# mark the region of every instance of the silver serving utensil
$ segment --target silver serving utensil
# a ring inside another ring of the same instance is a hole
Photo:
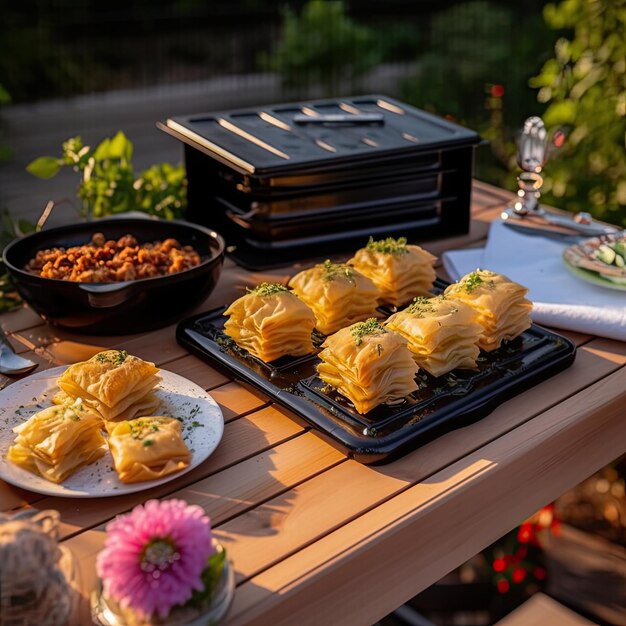
[[[519,221],[514,221],[510,220],[504,222],[504,225],[511,230],[527,236],[540,237],[557,241],[566,244],[575,244],[580,242],[587,238],[585,235],[567,233],[547,228],[532,226],[528,226]]]
[[[38,364],[30,360],[17,355],[8,341],[2,332],[0,332],[0,373],[9,376],[18,376],[29,372],[38,367]]]
[[[558,241],[563,243],[574,244],[582,242],[590,238],[589,236],[582,233],[574,233],[561,231],[552,229],[553,228],[538,225],[534,222],[528,222],[508,220],[504,222],[504,226],[521,234],[532,236],[541,237]],[[599,235],[594,235],[594,237],[606,238],[607,241],[626,238],[626,230],[621,230],[615,229],[615,231],[610,233],[603,233]]]
[[[547,210],[539,204],[543,179],[540,174],[547,158],[548,152],[548,141],[546,129],[541,118],[534,116],[526,120],[518,141],[518,164],[523,171],[517,178],[519,188],[516,201],[501,213],[501,220],[532,218],[539,218],[548,224],[567,228],[588,237],[615,234],[619,229],[593,219],[588,212],[580,212],[574,215],[565,215]]]
[[[531,212],[522,213],[514,207],[507,207],[501,214],[501,219],[506,222],[513,222],[513,220],[522,220],[527,217],[536,217],[540,218],[547,224],[567,228],[578,233],[582,236],[589,237],[616,234],[620,231],[618,228],[613,226],[604,224],[595,220],[587,212],[581,212],[570,216],[566,215],[562,215],[548,211],[539,206]]]

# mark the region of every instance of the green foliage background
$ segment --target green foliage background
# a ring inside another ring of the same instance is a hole
[[[285,87],[299,89],[312,85],[322,86],[325,95],[332,96],[348,84],[353,91],[356,87],[358,79],[382,61],[382,48],[373,30],[357,24],[347,15],[343,1],[337,0],[310,0],[299,15],[287,7],[283,10],[281,39],[272,55],[261,55],[261,67],[279,73]]]
[[[550,130],[565,129],[567,144],[545,164],[544,201],[573,211],[589,210],[596,216],[626,226],[625,116],[626,106],[626,0],[526,0],[521,4],[498,0],[445,0],[410,4],[399,0],[288,0],[281,4],[268,0],[113,0],[105,4],[92,0],[77,3],[73,0],[26,0],[6,6],[0,27],[0,104],[8,91],[15,102],[119,87],[137,85],[163,68],[175,75],[167,63],[179,63],[183,79],[188,66],[205,68],[209,73],[251,72],[260,68],[279,73],[286,94],[339,96],[360,91],[363,79],[381,64],[414,61],[414,70],[395,96],[479,130],[491,147],[479,149],[476,177],[515,189],[515,133],[529,115],[542,115]],[[78,195],[97,212],[122,211],[131,195],[145,208],[154,201],[166,213],[170,202],[169,189],[184,189],[179,169],[163,165],[148,169],[136,178],[123,158],[96,159],[94,180],[82,178]],[[10,154],[0,135],[0,159]],[[81,161],[65,164],[81,168]]]
[[[626,226],[626,2],[622,0],[564,0],[558,4],[548,4],[544,10],[544,17],[549,27],[566,33],[557,40],[552,58],[545,62],[539,74],[531,79],[530,85],[538,89],[538,100],[548,105],[542,117],[548,128],[565,127],[569,129],[567,142],[556,159],[545,168],[545,199],[556,205],[574,211],[589,211],[597,217]]]

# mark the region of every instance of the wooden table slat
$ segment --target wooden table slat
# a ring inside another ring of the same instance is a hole
[[[227,376],[208,365],[195,356],[189,354],[181,358],[168,362],[162,368],[175,373],[187,378],[204,389],[209,390],[223,385],[230,381],[231,377]]]
[[[231,382],[217,388],[212,389],[210,393],[213,398],[218,402],[223,413],[225,421],[229,421],[243,415],[245,415],[262,407],[268,404],[268,398],[263,396],[259,391],[242,385],[236,382]]]

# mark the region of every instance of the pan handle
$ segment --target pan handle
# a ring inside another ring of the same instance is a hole
[[[90,284],[80,283],[78,288],[87,293],[90,306],[96,308],[109,308],[118,306],[127,301],[131,298],[133,291],[132,282],[125,282],[109,284]]]

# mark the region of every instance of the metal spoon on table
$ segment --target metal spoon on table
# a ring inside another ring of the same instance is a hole
[[[9,376],[16,376],[28,373],[38,367],[38,364],[30,360],[17,355],[8,341],[2,332],[0,332],[0,373]]]

